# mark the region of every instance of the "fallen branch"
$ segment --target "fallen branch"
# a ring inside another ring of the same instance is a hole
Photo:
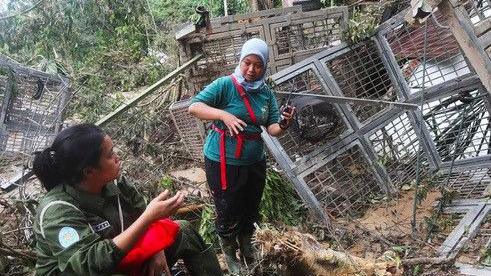
[[[22,260],[33,263],[36,261],[36,256],[34,252],[26,250],[16,250],[5,244],[0,242],[0,255],[10,256],[22,259]]]
[[[255,241],[261,248],[263,263],[275,265],[288,264],[296,264],[285,266],[287,275],[355,275],[357,274],[382,276],[389,275],[402,275],[402,270],[395,261],[370,260],[354,256],[346,252],[342,252],[327,248],[320,244],[313,236],[293,231],[289,231],[282,233],[275,230],[264,229],[256,230]]]
[[[176,215],[181,215],[190,213],[194,213],[201,212],[205,205],[206,204],[189,204],[191,205],[184,206],[178,209],[177,210],[175,214]]]
[[[450,263],[454,261],[455,257],[422,257],[418,258],[404,259],[401,260],[402,264],[408,266],[412,266],[420,264],[425,264],[438,265]]]

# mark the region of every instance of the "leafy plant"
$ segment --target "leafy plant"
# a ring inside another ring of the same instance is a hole
[[[268,169],[266,175],[266,182],[260,207],[260,213],[263,220],[271,222],[278,221],[282,222],[288,225],[298,225],[301,220],[303,210],[302,205],[290,183],[289,183],[282,178],[280,174],[272,169]]]
[[[174,193],[174,188],[172,178],[166,175],[161,179],[160,184],[164,189],[168,189],[173,195]]]
[[[359,42],[372,35],[375,31],[378,26],[379,19],[379,15],[383,9],[383,5],[370,5],[363,9],[359,8],[354,8],[351,16],[348,22],[347,30],[344,33],[344,37],[347,42],[355,44]]]
[[[489,247],[488,247],[482,252],[480,260],[481,264],[482,264],[488,267],[491,266],[491,248]]]
[[[206,243],[212,244],[214,245],[218,245],[218,241],[215,229],[214,221],[215,213],[215,209],[214,205],[210,204],[206,204],[201,213],[201,218],[199,228],[199,233]]]

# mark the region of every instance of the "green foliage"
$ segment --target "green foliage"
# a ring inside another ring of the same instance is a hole
[[[491,248],[487,247],[489,248],[485,248],[481,253],[480,263],[485,266],[490,267],[491,265]]]
[[[337,5],[337,2],[342,2],[338,0],[339,1],[333,0],[320,0],[320,1],[322,5],[322,7],[332,7]]]
[[[423,270],[422,266],[418,264],[419,265],[417,265],[413,268],[412,275],[414,276],[421,275],[423,271]]]
[[[224,10],[223,1],[203,0],[186,0],[182,1],[162,0],[149,0],[150,6],[156,21],[157,25],[166,25],[170,23],[183,23],[189,21],[194,21],[198,18],[195,9],[198,6],[204,6],[211,13],[211,17],[224,16]],[[228,6],[229,14],[236,14],[248,11],[248,0],[237,0],[235,1],[228,1]]]
[[[167,175],[163,177],[160,182],[160,187],[161,185],[164,189],[168,189],[173,195],[174,193],[174,188],[172,178]]]
[[[217,235],[215,231],[214,219],[215,213],[215,209],[214,205],[210,204],[206,204],[201,214],[200,226],[199,227],[199,233],[206,243],[211,244],[217,245],[218,244]]]
[[[378,26],[379,17],[378,16],[381,12],[383,8],[383,5],[375,5],[371,6],[368,6],[364,9],[356,8],[354,9],[348,22],[347,28],[344,34],[344,38],[347,42],[352,43],[357,43],[372,35],[375,31]]]
[[[280,174],[272,169],[267,169],[266,182],[260,207],[260,213],[263,220],[270,222],[279,221],[287,225],[298,225],[301,220],[303,209],[300,200],[296,197],[296,193],[290,184],[282,178]]]
[[[162,46],[163,37],[173,35],[157,33],[146,1],[132,0],[125,1],[105,0],[78,0],[72,1],[54,0],[43,2],[30,12],[8,20],[0,21],[0,52],[30,66],[52,68],[51,73],[65,73],[70,76],[72,90],[76,92],[67,116],[75,116],[78,121],[94,122],[120,104],[123,99],[118,92],[135,90],[135,88],[153,83],[175,67],[175,58],[168,59],[169,64],[160,64],[158,60],[149,54],[150,49],[162,52],[166,50],[166,45]],[[25,1],[28,6],[38,1]],[[47,66],[36,66],[43,63]]]

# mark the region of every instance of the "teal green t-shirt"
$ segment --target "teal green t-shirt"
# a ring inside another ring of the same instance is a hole
[[[230,75],[216,80],[207,86],[193,98],[192,103],[197,102],[201,102],[213,107],[229,112],[245,122],[247,125],[244,131],[247,133],[261,133],[260,126],[253,125],[244,103],[238,92],[235,88]],[[260,89],[247,93],[251,105],[259,125],[268,126],[279,121],[280,116],[276,99],[270,88],[265,85]],[[255,163],[264,159],[263,139],[255,140],[246,140],[242,149],[241,157],[238,159],[234,157],[237,140],[234,137],[226,136],[226,163],[232,165],[249,165]],[[206,138],[204,149],[204,155],[211,160],[220,161],[219,144],[219,133],[215,131],[210,130]],[[213,122],[219,129],[226,129],[225,125],[220,121]]]

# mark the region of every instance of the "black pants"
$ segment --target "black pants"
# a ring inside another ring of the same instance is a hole
[[[183,260],[189,272],[194,276],[204,276],[215,275],[220,276],[222,273],[220,266],[215,253],[211,247],[211,245],[206,245],[199,234],[188,221],[175,221],[179,224],[180,228],[175,241],[170,247],[165,250],[167,262],[170,268],[180,257]]]
[[[212,192],[217,214],[215,224],[218,235],[225,238],[234,237],[240,233],[247,234],[254,232],[254,222],[259,222],[259,206],[265,184],[266,172],[266,161],[264,160],[254,164],[241,166],[227,165],[226,174],[227,172],[227,189],[222,191],[220,180],[220,163],[209,159],[205,157],[205,169],[208,184]]]

